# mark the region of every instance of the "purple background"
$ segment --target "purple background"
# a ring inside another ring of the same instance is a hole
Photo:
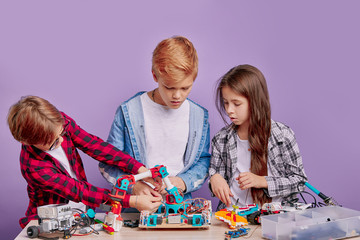
[[[151,75],[151,54],[157,43],[163,39],[175,35],[184,35],[194,43],[199,55],[199,74],[189,97],[210,110],[211,137],[224,125],[214,106],[214,89],[216,80],[232,67],[239,64],[247,63],[257,66],[267,78],[272,106],[273,119],[286,123],[295,131],[309,182],[324,193],[333,197],[345,207],[360,210],[359,203],[358,170],[360,166],[358,151],[360,130],[359,123],[359,58],[360,54],[359,11],[360,3],[356,1],[215,1],[202,0],[184,1],[45,1],[34,0],[30,1],[0,1],[0,145],[3,165],[0,170],[1,197],[0,212],[1,219],[0,230],[2,239],[12,239],[21,231],[17,220],[23,216],[28,204],[25,181],[21,176],[19,165],[20,144],[13,139],[8,129],[6,118],[9,107],[24,95],[37,95],[47,99],[61,110],[73,117],[87,131],[106,139],[117,106],[140,90],[150,90],[156,87]],[[97,170],[97,162],[85,156],[83,158],[89,182],[102,187],[108,186]],[[206,184],[196,195],[211,199]]]

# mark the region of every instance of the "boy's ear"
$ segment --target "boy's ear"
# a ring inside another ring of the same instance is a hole
[[[158,82],[157,76],[156,75],[152,69],[152,74],[155,82]]]

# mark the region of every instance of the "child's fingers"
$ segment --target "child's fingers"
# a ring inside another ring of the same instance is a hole
[[[214,187],[215,185],[214,183],[213,188],[213,192],[216,197],[220,199],[219,200],[228,206],[232,203],[231,202],[230,196],[234,196],[228,187],[218,187],[220,188]]]
[[[230,201],[229,191],[226,191],[226,189],[223,189],[222,194],[222,200],[223,198],[222,202],[223,202],[228,206],[230,206],[231,200]]]
[[[219,191],[216,189],[214,189],[213,192],[215,196],[221,200],[221,196],[220,191]]]
[[[223,193],[222,189],[218,189],[218,190],[215,195],[216,195],[216,198],[217,196],[220,200],[221,201],[226,204],[226,200],[224,192]]]
[[[250,183],[252,182],[251,179],[246,179],[240,182],[239,180],[239,184],[244,185],[252,184]]]
[[[245,190],[249,188],[247,185],[240,185],[240,189],[243,190]]]
[[[152,204],[151,208],[151,212],[155,212],[159,207],[161,204],[161,202],[156,202]]]
[[[234,196],[232,192],[230,190],[229,192],[229,196],[232,197]]]
[[[231,200],[228,194],[226,197],[227,204],[225,205],[230,206],[231,202]]]
[[[157,197],[161,197],[161,194],[159,192],[152,189],[151,188],[150,193],[153,195],[151,196]]]
[[[157,196],[155,197],[156,196],[152,197],[149,199],[153,202],[161,202],[162,198],[161,196]]]
[[[224,202],[227,207],[229,207],[231,205],[231,201],[228,199],[227,198]]]
[[[247,180],[245,181],[240,184],[240,188],[241,190],[245,190],[254,186],[254,185],[253,181],[249,180]]]
[[[243,172],[245,173],[240,173],[239,177],[238,178],[239,181],[243,181],[249,179],[250,176],[248,172]]]
[[[162,195],[167,195],[167,191],[165,189],[165,188],[161,190],[160,193]]]
[[[252,178],[248,175],[240,177],[238,181],[239,185],[246,185],[252,182]]]

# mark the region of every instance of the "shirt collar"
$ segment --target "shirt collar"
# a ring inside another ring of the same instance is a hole
[[[273,120],[271,120],[271,133],[270,138],[273,137],[274,137],[277,142],[284,142],[284,136],[280,128],[277,123]]]
[[[226,135],[228,141],[232,136],[233,136],[237,134],[236,130],[236,126],[232,123],[230,124],[227,126],[226,125],[226,130],[227,134]]]
[[[271,118],[271,129],[270,138],[273,137],[275,138],[277,142],[284,142],[284,136],[280,128],[277,123],[273,120]],[[236,126],[232,123],[226,127],[227,136],[226,136],[228,141],[234,134],[238,134],[236,132]]]

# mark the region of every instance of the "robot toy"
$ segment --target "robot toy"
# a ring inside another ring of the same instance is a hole
[[[166,167],[162,165],[158,165],[145,172],[135,175],[125,175],[118,178],[111,194],[109,194],[111,201],[105,204],[101,205],[101,209],[107,211],[104,223],[113,227],[115,231],[119,231],[123,224],[123,220],[121,216],[122,207],[121,203],[127,194],[127,191],[138,181],[150,177],[157,181],[161,180],[165,183],[167,193],[166,198],[166,202],[159,209],[157,213],[152,214],[147,211],[142,211],[140,215],[139,226],[141,228],[166,228],[170,227],[175,228],[184,227],[189,228],[193,227],[198,228],[205,228],[210,225],[211,217],[211,201],[203,199],[195,199],[184,201],[182,193],[173,185],[168,177],[168,173]]]

